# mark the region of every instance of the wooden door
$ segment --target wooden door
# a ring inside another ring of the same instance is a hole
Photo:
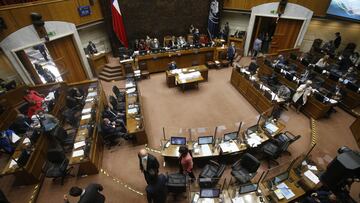
[[[72,35],[70,35],[65,37],[54,40],[46,43],[46,46],[63,79],[64,81],[72,83],[73,82],[77,82],[82,81],[87,79],[87,74],[86,76],[85,70],[82,63],[81,64],[80,56],[75,45]]]
[[[43,84],[43,83],[40,78],[32,63],[31,62],[28,57],[24,50],[19,50],[21,51],[17,51],[16,54],[18,58],[24,67],[25,69],[30,75],[32,79],[35,84]]]
[[[301,29],[304,20],[284,19],[280,18],[276,26],[275,32],[272,38],[270,50],[270,53],[274,53],[278,50],[292,48],[294,48],[296,41]]]

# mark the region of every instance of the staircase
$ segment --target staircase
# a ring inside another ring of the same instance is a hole
[[[99,74],[99,79],[102,80],[106,81],[108,82],[121,80],[125,78],[124,75],[124,71],[119,62],[117,60],[116,62],[112,62],[105,65],[105,66]]]

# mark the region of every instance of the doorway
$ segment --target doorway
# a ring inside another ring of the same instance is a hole
[[[258,36],[262,41],[262,45],[261,52],[264,54],[270,53],[274,53],[282,49],[294,48],[297,39],[301,29],[304,22],[303,20],[280,18],[280,19],[273,17],[256,16],[254,26],[254,28],[250,44],[250,47],[253,47],[253,43]]]

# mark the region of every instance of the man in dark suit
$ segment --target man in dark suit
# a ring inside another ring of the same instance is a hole
[[[140,169],[143,174],[144,172],[144,175],[145,179],[148,184],[150,183],[150,177],[149,172],[150,170],[154,170],[157,174],[159,170],[159,163],[157,159],[152,155],[148,153],[145,149],[141,149],[138,154]]]
[[[169,65],[169,70],[173,70],[177,69],[177,66],[175,61],[172,61]]]
[[[166,187],[167,178],[166,176],[162,174],[158,175],[156,171],[152,170],[150,170],[149,173],[149,182],[150,182],[146,188],[147,196],[148,203],[164,203],[166,202],[167,192],[167,185]]]
[[[227,53],[227,57],[231,64],[232,64],[233,60],[235,56],[236,51],[235,47],[235,43],[233,42],[231,42],[231,44],[228,48]]]
[[[102,185],[94,183],[90,184],[84,189],[77,187],[76,186],[71,188],[69,192],[70,195],[74,197],[76,197],[80,196],[78,203],[104,203],[105,201],[105,197],[104,195],[100,193],[103,189]],[[70,203],[68,199],[67,195],[64,195],[64,202],[66,203]]]
[[[340,32],[336,32],[335,34],[336,38],[335,37],[334,43],[335,49],[338,49],[340,45],[342,40],[340,34]]]

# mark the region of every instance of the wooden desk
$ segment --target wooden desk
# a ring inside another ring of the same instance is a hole
[[[103,149],[103,142],[102,138],[98,133],[98,124],[102,122],[101,116],[104,106],[104,93],[101,84],[96,81],[91,83],[81,84],[81,86],[87,86],[87,94],[86,99],[88,99],[83,108],[83,110],[87,109],[91,109],[89,113],[84,113],[84,115],[91,115],[91,117],[87,119],[80,119],[80,125],[77,131],[74,143],[85,142],[85,146],[81,147],[78,149],[73,148],[73,153],[79,150],[83,150],[84,154],[81,156],[73,156],[72,154],[69,164],[72,165],[79,165],[78,175],[87,175],[96,174],[99,172],[102,165]],[[94,110],[97,114],[93,115]],[[91,93],[95,96],[90,96]]]
[[[220,155],[220,151],[219,148],[214,146],[210,144],[208,145],[211,151],[211,154],[205,153],[201,150],[199,150],[199,153],[194,153],[194,149],[193,147],[195,142],[192,141],[187,143],[188,149],[193,151],[192,154],[193,158],[201,158],[218,156]],[[167,142],[170,142],[170,140],[162,140],[161,142],[164,144],[162,148],[161,154],[166,158],[179,158],[180,155],[178,151],[180,146],[181,145],[171,145],[170,143],[169,147],[166,148],[165,145]],[[200,145],[197,146],[200,147]]]
[[[43,177],[42,168],[46,160],[48,144],[48,141],[44,134],[41,134],[38,139],[36,143],[31,148],[33,149],[27,162],[25,166],[19,168],[16,164],[10,167],[10,165],[13,159],[18,159],[23,149],[27,149],[27,145],[23,143],[25,138],[19,139],[19,144],[15,150],[15,151],[11,158],[3,169],[1,175],[14,175],[16,179],[16,183],[20,185],[29,185],[39,183],[42,177]]]
[[[244,39],[242,38],[233,37],[229,37],[228,42],[228,46],[232,45],[231,44],[231,42],[234,42],[235,43],[235,47],[239,49],[243,49],[244,45]]]
[[[203,77],[204,81],[207,81],[208,79],[208,69],[205,65],[201,65],[199,66],[194,66],[186,68],[181,69],[181,72],[184,73],[188,73],[196,71],[198,71],[200,72],[202,77]],[[175,79],[177,73],[173,73],[173,71],[166,70],[166,82],[168,86],[169,87],[171,88],[176,86]]]
[[[94,75],[95,76],[99,76],[99,74],[102,70],[106,63],[107,65],[108,61],[107,57],[105,53],[99,53],[95,55],[89,55],[87,58],[89,62],[91,69],[92,67],[92,71]]]
[[[360,147],[360,117],[359,117],[351,124],[350,128],[353,135],[354,136],[358,146]]]
[[[194,86],[197,88],[198,88],[198,83],[204,81],[204,78],[200,75],[199,77],[190,79],[182,80],[180,79],[179,75],[176,75],[175,79],[176,83],[183,91],[189,87]]]
[[[268,110],[273,107],[273,105],[272,101],[268,100],[264,95],[255,88],[251,82],[251,81],[247,80],[240,72],[235,69],[233,69],[231,76],[230,82],[249,102],[259,113],[262,113]]]
[[[197,49],[196,48],[185,50],[180,50],[173,52],[168,52],[153,54],[141,55],[137,56],[138,62],[139,63],[143,62],[147,65],[147,69],[150,73],[161,72],[168,70],[168,65],[171,61],[175,61],[178,67],[183,68],[192,66],[193,62],[196,62],[201,65],[206,63],[206,55],[210,55],[214,58],[214,47],[204,47]]]

